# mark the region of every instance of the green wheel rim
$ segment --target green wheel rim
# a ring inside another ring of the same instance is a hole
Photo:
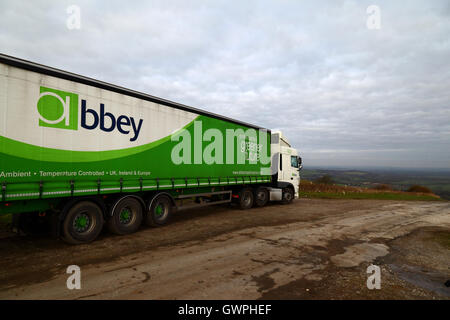
[[[161,204],[158,204],[155,208],[155,212],[156,216],[160,217],[163,213],[164,212],[163,207]]]
[[[170,203],[168,199],[164,197],[160,197],[162,198],[157,199],[152,210],[152,214],[153,218],[154,219],[160,223],[160,222],[164,222],[165,220],[168,216],[170,212]]]
[[[74,220],[73,225],[74,228],[76,232],[81,233],[85,232],[89,227],[90,225],[90,221],[89,216],[85,213],[79,213],[81,214],[77,214]]]
[[[120,223],[125,224],[129,223],[132,217],[132,213],[130,209],[127,207],[124,207],[120,213],[119,218]]]

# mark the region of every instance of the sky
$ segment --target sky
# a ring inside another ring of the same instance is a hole
[[[172,1],[40,1],[0,0],[0,52],[105,81],[271,129],[281,130],[303,158],[305,166],[359,167],[384,166],[393,167],[450,168],[450,4],[449,0],[413,1],[321,1],[253,0],[239,1],[206,0]],[[79,7],[79,20],[67,9],[72,5]],[[367,9],[374,4],[377,10]]]

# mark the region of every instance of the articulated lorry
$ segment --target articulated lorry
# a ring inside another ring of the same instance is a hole
[[[134,232],[143,224],[156,227],[166,225],[174,211],[216,204],[235,203],[242,209],[265,206],[269,201],[280,201],[287,204],[297,197],[300,178],[301,159],[281,132],[277,132],[139,92],[72,73],[9,56],[0,53],[0,214],[13,214],[21,227],[26,222],[39,225],[42,220],[49,222],[55,234],[67,242],[74,244],[94,241],[105,224],[111,232],[122,235]]]

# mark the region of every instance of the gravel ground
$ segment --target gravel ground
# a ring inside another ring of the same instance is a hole
[[[72,246],[46,236],[19,236],[5,233],[0,241],[0,299],[269,299],[450,299],[450,289],[443,284],[450,279],[450,202],[406,202],[371,200],[340,200],[300,199],[289,205],[275,205],[244,211],[225,206],[176,213],[170,224],[161,228],[141,228],[137,233],[126,236],[116,236],[104,232],[98,240],[91,244]],[[66,267],[74,264],[80,266],[82,289],[68,291]],[[381,289],[368,290],[367,285],[367,266],[374,264],[381,268]]]

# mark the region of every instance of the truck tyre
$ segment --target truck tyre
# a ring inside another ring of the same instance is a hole
[[[107,222],[107,225],[110,232],[120,235],[123,235],[133,233],[137,231],[141,224],[143,219],[143,209],[141,204],[139,200],[133,197],[129,196],[122,198],[115,203],[112,210],[111,216]]]
[[[148,226],[155,227],[161,226],[167,224],[170,219],[172,214],[173,208],[172,202],[168,195],[157,195],[152,201],[148,212],[145,221]]]
[[[103,218],[102,211],[98,205],[90,201],[82,201],[77,203],[69,209],[63,221],[62,238],[65,242],[72,244],[78,244],[91,242],[97,238],[101,231],[103,226]]]
[[[239,205],[240,209],[244,210],[252,208],[254,200],[253,192],[251,188],[243,188],[239,193]]]
[[[282,194],[282,204],[289,204],[293,201],[294,197],[294,191],[292,188],[288,187],[284,188],[283,187]]]
[[[268,203],[269,199],[269,193],[266,187],[258,187],[254,192],[254,206],[257,207],[262,207],[264,206]]]

